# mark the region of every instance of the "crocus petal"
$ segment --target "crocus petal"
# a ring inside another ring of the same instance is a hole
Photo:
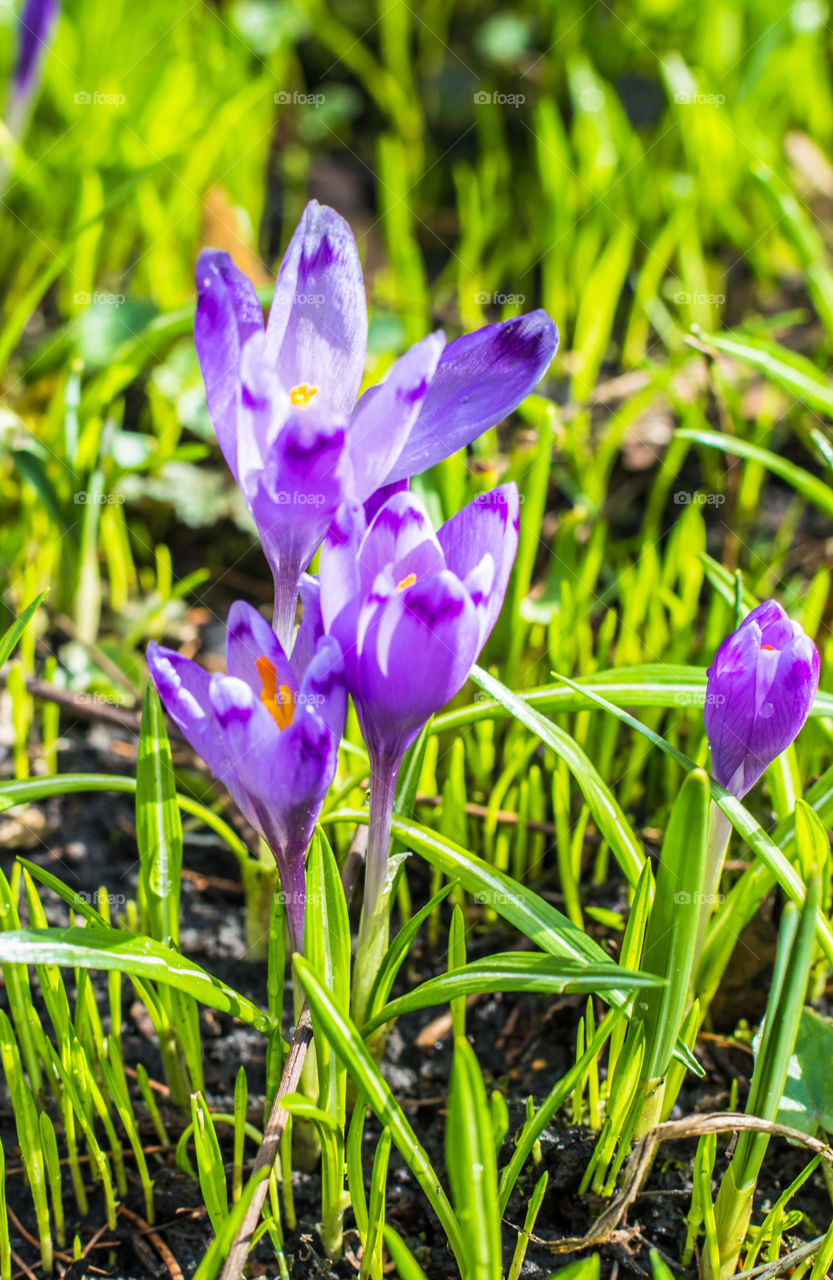
[[[409,479],[405,479],[386,484],[375,490],[363,504],[366,523],[371,523],[379,509],[396,493],[407,491],[409,487]]]
[[[227,754],[212,711],[209,695],[210,675],[194,662],[163,646],[151,641],[147,648],[146,657],[149,670],[165,710],[197,754],[203,759],[211,772],[218,776],[227,767]]]
[[[348,223],[334,210],[313,200],[308,204],[289,245],[278,275],[267,327],[269,357],[287,391],[301,385],[316,387],[326,406],[348,415],[355,403],[361,381],[367,344],[367,313],[361,268],[354,238]]]
[[[260,698],[264,688],[263,681],[256,664],[258,659],[265,658],[271,665],[275,673],[277,688],[285,684],[294,696],[298,693],[298,682],[294,669],[278,641],[272,628],[257,610],[247,603],[239,601],[232,605],[228,615],[227,632],[227,670],[229,675],[242,680],[249,686],[256,698]]]
[[[289,417],[269,454],[262,487],[271,497],[275,505],[274,522],[283,537],[291,537],[298,545],[309,546],[305,560],[311,559],[344,496],[349,463],[344,454],[345,428],[343,421],[316,408],[309,407],[295,412]]]
[[[357,502],[344,502],[338,509],[327,531],[319,559],[319,576],[321,587],[321,606],[324,625],[327,631],[331,631],[335,620],[351,605],[357,605],[360,586],[358,559],[359,550],[366,531],[362,505]]]
[[[767,672],[768,692],[765,700],[760,703],[754,729],[753,740],[743,766],[743,792],[748,791],[761,776],[770,763],[786,749],[797,735],[809,714],[818,684],[819,668],[818,653],[809,638],[802,634],[799,638],[791,640],[780,653],[773,673]],[[760,658],[771,662],[771,653],[760,653]]]
[[[252,818],[251,796],[260,796],[268,802],[268,796],[263,796],[265,778],[282,734],[269,712],[247,683],[236,677],[214,673],[209,680],[210,703],[226,746],[227,758],[226,770],[217,776],[231,790],[240,806],[261,830],[259,823]],[[238,798],[241,790],[245,797],[243,804]]]
[[[704,717],[714,777],[740,799],[796,737],[809,713],[818,686],[819,660],[817,649],[798,624],[791,621],[776,602],[769,601],[757,607],[721,645],[708,672]]]
[[[274,370],[269,367],[265,354],[266,332],[261,329],[250,337],[243,348],[240,364],[240,396],[238,410],[236,439],[237,453],[237,479],[245,494],[249,493],[265,466],[270,451],[292,411],[290,400]]]
[[[704,719],[711,752],[712,772],[717,781],[727,787],[742,765],[749,748],[755,721],[755,685],[757,677],[757,656],[760,646],[760,630],[755,625],[740,628],[723,642],[708,672]]]
[[[290,659],[299,685],[324,633],[324,626],[321,608],[321,592],[319,579],[309,574],[302,574],[299,584],[299,590],[302,612],[301,623],[292,648]]]
[[[234,264],[227,253],[216,250],[204,250],[198,260],[196,274],[198,294],[194,331],[196,349],[205,386],[208,409],[221,449],[233,474],[238,478],[237,457],[238,406],[240,401],[241,354],[246,341],[263,327],[262,310],[252,283]]]
[[[419,342],[394,363],[385,381],[365,393],[354,411],[348,434],[348,447],[353,461],[354,481],[354,496],[362,501],[368,499],[382,484],[402,450],[424,403],[445,343],[444,335],[438,331]]]
[[[481,647],[489,636],[500,612],[517,550],[519,531],[519,495],[515,483],[507,483],[478,496],[440,528],[437,535],[449,569],[467,583],[481,618]],[[495,567],[490,586],[485,586],[489,573],[484,569],[479,570],[476,590],[474,582],[469,583],[468,574],[481,563],[485,555],[489,555]]]
[[[385,567],[390,566],[396,584],[412,576],[423,577],[442,571],[447,565],[424,504],[416,495],[406,491],[395,494],[377,513],[359,549],[359,567],[363,590],[369,590],[377,576]]]
[[[466,446],[484,431],[506,417],[538,384],[554,356],[558,340],[557,328],[545,311],[539,310],[462,336],[445,347],[421,410],[407,442],[386,478],[388,483],[417,474]]]
[[[357,665],[358,683],[354,696],[366,741],[374,753],[397,763],[429,717],[459,691],[467,678],[478,653],[480,629],[474,606],[461,582],[446,570],[389,597],[381,607],[367,629]]]
[[[790,619],[780,604],[774,600],[767,600],[755,607],[743,620],[744,625],[756,624],[760,629],[760,643],[779,649],[790,642],[794,635],[803,633],[799,625]]]
[[[60,7],[58,0],[26,0],[18,22],[18,51],[13,74],[13,84],[15,92],[19,97],[26,97],[34,86],[38,68],[43,53],[50,41],[53,27],[58,15]]]
[[[280,607],[280,616],[275,618],[275,628],[285,648],[291,648],[291,635],[299,579],[319,545],[344,495],[348,483],[344,476],[350,465],[344,456],[345,425],[321,409],[310,406],[294,413],[285,424],[268,456],[266,470],[259,475],[249,494],[249,505],[275,580],[276,613]]]
[[[310,705],[298,709],[292,725],[278,736],[274,754],[264,764],[261,776],[262,793],[268,795],[273,812],[279,812],[285,847],[303,853],[309,843],[316,820],[335,771],[337,743],[333,738],[326,723]]]
[[[340,647],[333,636],[322,636],[317,649],[304,674],[298,696],[298,707],[311,707],[325,723],[336,742],[340,741],[345,725],[347,696],[344,683],[344,663]]]

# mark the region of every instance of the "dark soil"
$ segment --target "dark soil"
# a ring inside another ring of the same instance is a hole
[[[0,818],[0,860],[7,875],[18,850],[87,895],[103,884],[115,897],[135,898],[137,870],[132,797],[96,793],[52,799],[24,814],[19,809]],[[522,1122],[527,1095],[539,1102],[571,1065],[584,997],[540,998],[498,995],[477,1000],[468,1011],[468,1029],[490,1089],[499,1088],[509,1103],[511,1126],[502,1157],[508,1158],[512,1134]],[[182,908],[182,947],[189,956],[257,1002],[265,1004],[265,965],[245,959],[244,910],[236,863],[218,841],[203,832],[186,832]],[[650,1274],[649,1250],[656,1247],[675,1268],[681,1252],[691,1188],[694,1140],[663,1147],[622,1231],[601,1249],[603,1275]],[[383,1069],[437,1169],[443,1168],[444,1116],[452,1054],[450,1027],[437,1028],[426,1044],[420,1035],[444,1010],[433,1009],[401,1019],[389,1038]],[[549,1187],[534,1231],[537,1238],[554,1241],[583,1234],[604,1206],[576,1193],[594,1144],[594,1133],[559,1119],[542,1136],[539,1164],[528,1167],[508,1207],[506,1223],[521,1228],[529,1193],[544,1170],[549,1172]],[[156,1229],[185,1277],[192,1275],[212,1236],[197,1184],[175,1167],[173,1150],[161,1150],[137,1088],[134,1100],[155,1178]],[[143,1280],[175,1274],[134,1220],[120,1216],[116,1233],[106,1229],[102,1196],[91,1182],[89,1215],[81,1222],[70,1194],[65,1201],[68,1240],[77,1232],[82,1248],[104,1227],[96,1248],[64,1273],[73,1280],[95,1275]],[[246,1067],[252,1122],[261,1123],[265,1072],[264,1041],[259,1034],[216,1011],[206,1010],[202,1018],[207,1101],[212,1108],[231,1111],[235,1075],[241,1063]],[[455,1265],[421,1190],[394,1150],[391,1159],[387,1200],[389,1220],[406,1239],[431,1280],[453,1276]],[[287,1233],[286,1252],[292,1276],[356,1276],[359,1241],[348,1212],[344,1258],[335,1266],[322,1257],[315,1226],[320,1212],[316,1172],[292,1176],[298,1228]],[[727,1107],[732,1079],[738,1077],[742,1104],[752,1057],[729,1041],[713,1035],[700,1046],[707,1078],[688,1082],[681,1101],[681,1114]],[[134,772],[135,737],[95,724],[68,727],[69,741],[61,756],[60,771]],[[21,1167],[11,1103],[3,1081],[0,1094],[0,1127],[6,1159],[8,1204],[24,1230],[36,1236],[32,1204]],[[144,1063],[153,1081],[163,1080],[161,1061],[141,1005],[131,1005],[126,984],[122,1035],[126,1066]],[[806,1163],[803,1151],[773,1142],[758,1191],[757,1210],[762,1213]],[[831,1207],[820,1173],[805,1186],[800,1202],[811,1222],[806,1236],[825,1230]],[[573,1258],[531,1242],[522,1275],[544,1278]],[[440,971],[446,955],[417,948],[400,976],[403,988]],[[39,1275],[39,1250],[12,1221],[12,1246],[21,1260]],[[278,1274],[269,1242],[258,1246],[252,1260],[252,1274]],[[505,948],[512,941],[474,932],[470,954]],[[42,895],[50,923],[66,923],[66,908],[46,889]],[[416,862],[409,873],[415,902],[428,895],[428,878]],[[144,1218],[144,1203],[134,1171],[125,1208]],[[366,1168],[370,1171],[379,1129],[371,1115],[365,1129]],[[173,1136],[185,1122],[169,1108],[160,1091],[160,1108]],[[107,1007],[104,975],[94,974],[94,984],[103,1018]],[[599,904],[611,905],[620,891],[613,884],[598,890]],[[725,1167],[728,1135],[719,1139],[718,1166]],[[514,1231],[506,1230],[508,1268],[515,1242]]]

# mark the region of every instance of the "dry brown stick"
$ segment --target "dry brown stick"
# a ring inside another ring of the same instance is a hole
[[[13,1248],[10,1248],[10,1257],[21,1270],[18,1274],[22,1274],[26,1276],[28,1280],[38,1280],[36,1275],[17,1253]]]
[[[98,1247],[114,1247],[120,1243],[119,1241],[111,1242],[102,1242],[101,1237],[110,1225],[105,1221],[95,1233],[84,1247],[80,1255],[80,1259],[86,1258],[92,1250]]]
[[[251,1177],[266,1167],[271,1171],[278,1157],[280,1142],[290,1114],[283,1108],[283,1098],[297,1089],[309,1045],[312,1039],[312,1027],[308,1005],[305,1001],[301,1011],[282,1073],[277,1092],[254,1165]],[[253,1233],[257,1227],[268,1190],[269,1178],[265,1177],[256,1189],[226,1259],[220,1280],[239,1280],[246,1263]]]
[[[30,1245],[40,1250],[41,1246],[40,1240],[30,1232],[26,1228],[9,1205],[7,1207],[7,1213],[9,1218],[16,1229]],[[53,1248],[53,1258],[66,1263],[71,1264],[73,1260],[72,1255],[66,1252]]]
[[[502,810],[490,810],[487,806],[473,802],[465,802],[464,809],[467,816],[483,819],[491,817],[498,825],[517,825],[519,821],[518,815],[510,811]],[[531,832],[552,835],[556,835],[556,827],[551,823],[531,820],[526,822],[526,829]],[[416,795],[416,806],[438,808],[444,803],[442,797],[420,794]]]
[[[54,617],[55,624],[88,653],[103,672],[116,684],[122,686],[131,697],[135,699],[141,696],[141,689],[136,688],[115,661],[94,642],[90,642],[81,636],[74,622],[66,614],[58,613]]]
[[[795,1267],[798,1263],[811,1256],[819,1250],[826,1240],[826,1236],[821,1236],[805,1243],[794,1250],[769,1263],[759,1265],[745,1272],[738,1273],[732,1280],[766,1280],[781,1275]]]
[[[741,1113],[706,1113],[663,1123],[649,1130],[634,1147],[628,1162],[622,1191],[590,1228],[584,1236],[551,1241],[529,1234],[530,1240],[549,1249],[552,1253],[565,1253],[598,1246],[610,1238],[622,1220],[630,1204],[636,1199],[643,1181],[650,1167],[655,1145],[664,1141],[701,1136],[706,1133],[733,1132],[748,1130],[762,1132],[792,1140],[833,1163],[833,1147],[798,1130]]]
[[[140,715],[126,707],[120,707],[86,694],[58,688],[47,681],[32,677],[27,677],[25,682],[26,690],[31,696],[41,701],[48,701],[56,704],[63,709],[83,718],[106,720],[132,731],[138,732],[140,723]],[[6,684],[5,670],[0,673],[0,684]]]

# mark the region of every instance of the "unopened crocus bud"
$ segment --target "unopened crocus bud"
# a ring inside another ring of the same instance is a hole
[[[720,647],[708,672],[704,722],[711,752],[713,777],[737,797],[743,797],[768,767],[794,740],[807,718],[817,690],[820,664],[817,649],[798,623],[791,621],[778,603],[771,600],[758,605]]]

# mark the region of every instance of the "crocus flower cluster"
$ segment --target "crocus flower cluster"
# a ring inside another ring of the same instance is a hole
[[[721,645],[708,672],[704,720],[710,748],[714,778],[741,799],[761,776],[767,767],[792,743],[806,721],[818,687],[820,664],[817,649],[798,623],[791,621],[778,603],[772,599],[757,606]]]
[[[430,334],[395,362],[384,382],[358,397],[366,353],[367,313],[357,246],[345,220],[314,201],[307,206],[281,265],[266,325],[255,289],[224,252],[206,251],[198,259],[195,339],[210,413],[222,451],[253,516],[276,585],[273,625],[242,603],[233,607],[228,623],[227,675],[212,675],[171,651],[151,646],[150,671],[171,717],[273,850],[279,867],[294,947],[303,947],[304,855],[335,769],[348,691],[355,702],[371,759],[371,836],[363,920],[371,914],[384,880],[395,781],[403,755],[429,717],[462,687],[499,613],[517,546],[518,496],[513,484],[482,496],[435,533],[421,503],[406,490],[409,477],[450,455],[508,414],[540,380],[558,345],[556,327],[543,311],[484,328],[448,344],[441,333]],[[323,540],[320,582],[303,573]],[[299,591],[304,616],[293,644]]]

